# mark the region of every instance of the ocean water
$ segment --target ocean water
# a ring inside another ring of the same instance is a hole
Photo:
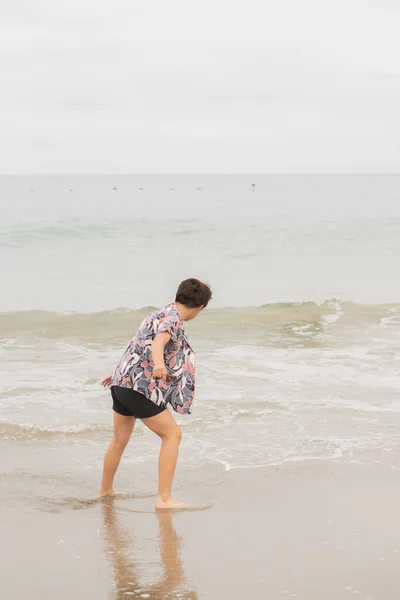
[[[390,176],[176,176],[78,177],[4,177],[0,179],[0,265],[2,276],[0,300],[0,352],[2,385],[0,391],[1,471],[8,492],[45,503],[56,497],[92,496],[96,492],[104,452],[111,435],[112,414],[109,393],[99,386],[99,379],[113,369],[131,337],[150,308],[170,302],[181,279],[194,275],[211,282],[215,298],[198,319],[186,327],[198,357],[197,395],[192,416],[179,418],[184,434],[177,484],[188,497],[198,485],[210,486],[230,470],[310,460],[377,462],[397,469],[400,465],[400,277],[400,177]],[[155,486],[158,443],[139,423],[119,475],[121,487],[151,493]]]

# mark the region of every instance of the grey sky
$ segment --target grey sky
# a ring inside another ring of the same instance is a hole
[[[188,0],[71,0],[62,4],[51,0],[15,1],[3,4],[0,22],[1,111],[0,166],[1,173],[210,172],[400,172],[400,9],[397,0],[204,0],[195,3]]]

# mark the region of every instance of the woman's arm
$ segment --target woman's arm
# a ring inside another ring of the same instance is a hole
[[[164,349],[167,343],[171,340],[171,336],[168,332],[164,332],[156,335],[152,345],[152,358],[154,365],[153,377],[157,379],[163,379],[165,382],[167,379],[167,372],[164,361]]]

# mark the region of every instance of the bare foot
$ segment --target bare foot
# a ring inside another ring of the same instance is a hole
[[[101,498],[111,496],[115,496],[116,494],[114,490],[112,489],[110,490],[101,490],[99,494],[98,498]]]
[[[180,509],[186,509],[191,508],[191,505],[180,502],[176,500],[171,497],[168,499],[164,501],[160,496],[158,496],[155,507],[157,510]]]

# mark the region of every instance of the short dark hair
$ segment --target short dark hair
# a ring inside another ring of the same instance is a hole
[[[183,281],[179,286],[176,295],[175,301],[190,308],[197,308],[201,306],[206,307],[212,297],[212,292],[209,284],[201,282],[199,279],[191,278]]]

